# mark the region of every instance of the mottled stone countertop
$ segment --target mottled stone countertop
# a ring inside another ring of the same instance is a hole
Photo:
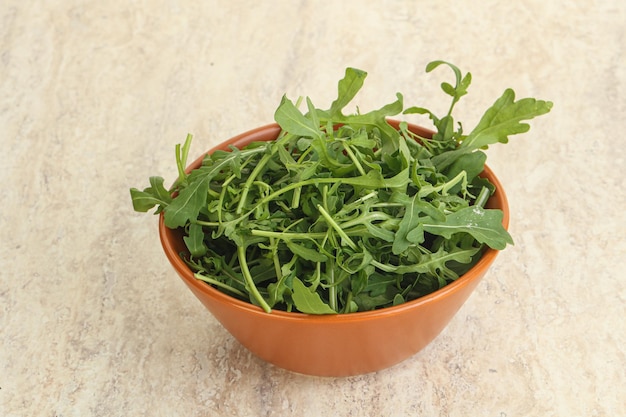
[[[78,0],[38,2],[3,0],[0,12],[0,178],[3,187],[0,226],[0,416],[483,416],[626,416],[626,214],[626,138],[626,3],[620,0],[593,2],[583,0],[471,1],[344,1],[154,0],[85,2]],[[488,150],[489,164],[504,184],[511,207],[511,232],[517,244],[502,252],[481,284],[443,333],[419,354],[385,371],[348,378],[319,378],[290,373],[258,360],[236,342],[190,293],[170,267],[159,244],[155,217],[132,212],[128,188],[146,186],[149,175],[163,175],[169,182],[176,176],[173,148],[192,132],[194,156],[235,134],[270,122],[282,95],[309,95],[320,107],[330,103],[346,66],[353,66],[369,72],[358,106],[367,110],[394,100],[399,90],[408,102],[444,110],[447,102],[438,85],[445,73],[425,74],[424,65],[435,58],[449,60],[474,76],[470,93],[459,103],[456,117],[469,127],[505,88],[513,87],[519,95],[553,100],[553,112],[532,122],[531,132]]]

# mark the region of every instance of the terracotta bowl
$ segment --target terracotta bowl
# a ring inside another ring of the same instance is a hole
[[[165,227],[162,214],[159,223],[160,238],[167,257],[178,274],[195,295],[228,331],[244,346],[257,356],[281,368],[304,374],[322,376],[346,376],[368,373],[384,369],[411,357],[432,341],[444,328],[468,298],[497,256],[498,251],[488,248],[477,264],[457,280],[435,292],[404,304],[374,311],[330,316],[320,316],[274,310],[268,314],[258,307],[234,298],[197,279],[178,254],[186,250],[180,230],[172,230]],[[275,123],[239,135],[211,149],[209,153],[219,149],[227,150],[230,145],[241,147],[252,141],[275,140],[281,129]],[[496,185],[498,191],[488,200],[487,207],[503,209],[503,226],[508,228],[509,214],[507,199],[500,183],[491,170],[486,166],[482,175]],[[410,130],[422,135],[431,135],[431,131],[410,124]],[[199,157],[187,170],[200,166],[203,157]]]

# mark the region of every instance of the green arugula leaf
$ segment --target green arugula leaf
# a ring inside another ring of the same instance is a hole
[[[454,234],[463,232],[472,235],[479,243],[483,243],[494,249],[501,250],[505,248],[506,244],[514,244],[510,235],[502,225],[503,213],[499,210],[484,209],[476,206],[470,206],[448,215],[444,221],[435,221],[423,224],[424,230],[430,233],[450,239]]]
[[[369,189],[385,188],[390,189],[396,189],[405,187],[409,181],[409,169],[407,168],[397,173],[394,177],[388,178],[383,178],[380,172],[372,170],[363,176],[346,178],[339,178],[333,179],[333,182],[339,182],[356,186],[360,186]]]
[[[531,128],[527,123],[521,123],[522,120],[529,120],[535,117],[548,113],[553,106],[553,102],[533,99],[535,98],[525,98],[515,102],[515,92],[511,89],[506,89],[502,96],[485,113],[478,124],[467,137],[461,143],[460,147],[464,149],[478,149],[499,142],[504,143],[508,143],[508,136],[526,132]]]
[[[466,172],[466,182],[471,183],[484,169],[484,165],[487,157],[485,153],[481,151],[474,151],[474,152],[463,154],[456,158],[452,164],[445,170],[447,178],[453,178],[462,172]],[[462,184],[458,184],[447,191],[451,194],[456,194],[463,190]]]
[[[486,153],[479,151],[473,152],[461,155],[446,171],[447,178],[453,178],[463,171],[465,171],[467,176],[467,181],[470,182],[484,170],[484,165],[487,158]],[[456,190],[460,190],[459,186]]]
[[[188,187],[181,190],[179,194],[164,210],[165,214],[164,220],[167,227],[172,228],[182,227],[188,222],[196,219],[202,207],[206,205],[209,183],[212,177],[206,176],[198,181],[191,183]]]
[[[189,222],[195,222],[202,208],[207,206],[208,192],[210,182],[223,170],[229,168],[235,172],[239,169],[234,167],[240,164],[242,159],[248,156],[264,153],[265,148],[261,147],[247,149],[245,153],[238,150],[234,150],[230,152],[216,152],[204,162],[207,164],[191,172],[187,178],[189,184],[180,190],[178,195],[164,210],[164,218],[166,226],[170,228],[182,227]]]
[[[385,293],[388,287],[391,287],[397,284],[397,277],[392,274],[382,274],[375,272],[369,276],[367,285],[363,291],[368,293],[374,297]]]
[[[439,141],[456,141],[461,137],[462,131],[454,132],[454,121],[452,114],[454,108],[456,104],[463,96],[467,94],[467,90],[471,82],[471,74],[467,73],[464,77],[459,68],[448,62],[439,60],[431,62],[427,65],[426,72],[430,72],[441,65],[446,65],[455,73],[455,87],[445,81],[441,85],[442,91],[453,98],[447,114],[440,119],[434,116],[430,111],[426,110],[437,129],[437,133],[432,138]],[[419,113],[423,109],[419,109],[419,111],[414,111]]]
[[[471,74],[467,73],[464,77],[459,68],[448,62],[439,60],[430,62],[426,67],[426,73],[430,72],[441,65],[445,65],[452,69],[455,75],[456,84],[454,87],[450,84],[444,81],[441,85],[442,90],[453,98],[453,102],[452,107],[463,96],[467,94],[467,90],[471,82]],[[448,113],[449,116],[451,114],[451,110]]]
[[[284,241],[292,253],[306,260],[314,262],[325,262],[327,259],[326,255],[322,254],[317,250],[295,243],[289,240]]]
[[[153,176],[149,178],[151,186],[141,191],[135,188],[131,188],[130,191],[133,207],[134,210],[140,212],[146,212],[153,208],[156,204],[162,207],[154,214],[158,214],[165,207],[171,203],[172,199],[169,192],[163,186],[164,181],[163,177]]]
[[[322,138],[322,133],[318,125],[314,124],[312,120],[304,116],[292,102],[284,95],[280,104],[275,113],[274,118],[284,131],[288,132],[293,135],[315,138]]]
[[[320,121],[316,110],[314,105],[309,97],[306,97],[306,101],[308,110],[306,117],[310,119],[311,123],[311,125],[317,128],[318,132],[321,136],[322,131],[319,131]]]
[[[405,206],[405,212],[395,234],[395,238],[393,242],[392,250],[393,254],[398,255],[404,252],[410,245],[423,243],[423,234],[416,233],[415,231],[423,230],[422,222],[426,219],[423,218],[431,215],[437,218],[445,217],[440,211],[429,203],[423,200],[417,195],[410,199],[396,194],[394,196],[397,201],[401,199]],[[409,241],[409,234],[413,231],[413,237]],[[419,216],[424,213],[428,216]]]
[[[443,273],[452,278],[457,278],[457,275],[453,272],[447,266],[449,262],[456,262],[462,264],[466,264],[472,261],[474,255],[480,251],[480,248],[469,248],[465,249],[457,248],[447,249],[442,245],[436,252],[428,254],[424,254],[418,263],[422,273],[430,273],[433,275],[439,275]]]
[[[294,265],[298,262],[298,257],[294,256],[291,261],[283,264],[279,267],[276,273],[278,280],[269,284],[267,288],[269,295],[270,304],[272,307],[279,303],[286,303],[289,307],[291,298],[289,296],[292,292],[290,288],[292,285],[295,272]],[[272,249],[274,259],[277,257],[277,253],[276,248]],[[277,262],[276,258],[273,262]]]
[[[336,123],[340,123],[347,124],[356,128],[366,127],[370,127],[374,126],[380,130],[388,140],[382,144],[387,152],[391,152],[398,148],[396,142],[399,135],[398,131],[386,122],[386,118],[400,114],[403,108],[403,95],[397,92],[395,101],[384,106],[378,110],[374,110],[364,114],[346,115],[337,115],[331,119]],[[392,144],[395,146],[387,149],[387,144]]]
[[[362,87],[367,74],[365,71],[353,68],[346,68],[345,74],[344,78],[339,81],[338,86],[338,98],[332,102],[329,112],[330,118],[334,118],[338,116],[342,116],[342,110],[355,96]]]
[[[204,243],[204,234],[202,226],[194,223],[189,225],[189,229],[188,236],[184,236],[183,238],[187,247],[190,251],[191,255],[196,258],[205,255],[207,251],[207,247]]]
[[[469,248],[465,249],[455,248],[448,250],[442,246],[436,251],[432,253],[421,253],[412,264],[406,265],[400,265],[396,267],[390,267],[389,270],[394,273],[403,274],[413,273],[426,274],[436,278],[448,278],[455,279],[459,277],[446,265],[450,262],[455,262],[463,264],[471,262],[474,255],[481,250],[478,248]]]
[[[293,277],[293,292],[292,296],[296,309],[303,313],[310,314],[336,314],[336,312],[325,303],[322,300],[318,293],[310,291],[298,277]]]

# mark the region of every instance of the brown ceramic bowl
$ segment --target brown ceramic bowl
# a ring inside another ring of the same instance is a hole
[[[195,295],[233,336],[255,355],[279,367],[304,374],[323,376],[347,376],[367,373],[384,369],[400,362],[415,354],[428,344],[440,333],[468,298],[497,256],[498,251],[488,248],[478,263],[465,274],[452,283],[431,294],[401,305],[368,312],[323,316],[273,310],[270,314],[254,305],[234,298],[197,279],[178,254],[186,250],[180,230],[172,230],[164,226],[162,214],[159,223],[160,238],[166,255],[176,271]],[[219,149],[227,150],[230,145],[241,147],[252,141],[275,140],[281,129],[275,123],[239,135],[213,148],[209,153]],[[489,168],[485,167],[482,175],[496,185],[497,190],[487,203],[487,207],[500,209],[504,211],[503,226],[508,228],[509,212],[507,200],[501,184]],[[410,124],[410,130],[421,135],[431,135],[431,131]],[[202,156],[189,166],[188,170],[199,167],[202,161]]]

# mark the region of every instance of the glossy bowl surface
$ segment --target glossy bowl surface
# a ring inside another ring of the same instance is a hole
[[[321,316],[275,310],[268,314],[258,307],[231,297],[196,278],[178,254],[186,250],[180,230],[172,230],[166,227],[161,214],[159,221],[160,238],[167,257],[178,274],[195,295],[217,319],[238,341],[255,355],[279,367],[303,374],[322,376],[347,376],[378,371],[398,363],[417,353],[434,339],[442,331],[476,287],[497,256],[498,251],[488,248],[477,264],[454,282],[431,294],[400,305],[374,311],[330,316]],[[241,147],[252,141],[274,140],[281,131],[277,124],[270,124],[239,135],[211,149],[208,153],[219,149],[228,150],[230,146]],[[487,203],[487,208],[499,208],[504,211],[503,224],[507,229],[509,220],[509,210],[507,200],[501,184],[489,168],[485,167],[482,175],[496,185],[497,190]],[[411,130],[421,135],[431,136],[432,132],[415,125],[409,125]],[[201,165],[202,156],[188,167],[188,171]]]

